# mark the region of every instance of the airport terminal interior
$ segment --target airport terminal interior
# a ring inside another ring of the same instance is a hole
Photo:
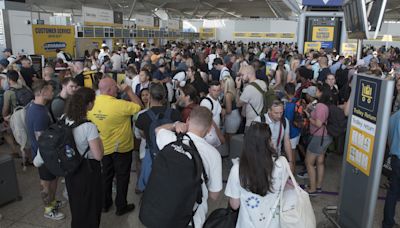
[[[400,227],[400,209],[396,202],[400,199],[400,0],[67,0],[0,0],[0,228],[142,228],[294,228],[383,228]]]

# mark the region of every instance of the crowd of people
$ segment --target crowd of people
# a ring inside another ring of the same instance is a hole
[[[135,204],[127,201],[131,167],[133,160],[137,176],[135,186],[135,194],[146,194],[146,187],[152,174],[152,164],[164,147],[177,139],[173,132],[188,133],[200,155],[208,181],[202,183],[202,200],[189,224],[194,227],[203,227],[208,212],[207,198],[216,200],[223,189],[222,170],[222,159],[231,157],[238,148],[230,147],[233,136],[240,135],[243,145],[239,161],[232,166],[225,191],[232,209],[239,209],[238,227],[265,227],[265,221],[255,222],[256,213],[275,209],[271,203],[280,189],[274,180],[278,178],[288,179],[288,171],[282,168],[283,156],[299,178],[308,178],[309,182],[304,188],[311,196],[317,196],[323,191],[324,183],[325,162],[327,152],[343,154],[352,78],[358,73],[366,73],[390,80],[396,80],[393,102],[393,114],[400,110],[400,49],[391,47],[385,48],[364,47],[363,58],[358,60],[352,56],[342,56],[334,50],[312,50],[305,54],[299,53],[295,44],[279,43],[227,42],[168,43],[162,46],[130,45],[115,48],[112,52],[105,44],[100,48],[85,52],[84,58],[70,61],[61,51],[57,49],[57,59],[48,63],[39,73],[35,71],[28,56],[12,57],[11,49],[6,49],[7,58],[0,60],[0,75],[2,115],[2,136],[16,157],[23,155],[23,165],[29,165],[37,158],[40,136],[53,122],[64,121],[66,125],[74,126],[73,133],[78,152],[86,158],[77,171],[65,177],[66,189],[72,218],[71,227],[99,227],[102,213],[107,213],[115,202],[115,215],[120,216],[135,210]],[[44,163],[38,167],[45,218],[58,220],[66,216],[59,210],[66,203],[55,198],[59,177],[52,174]],[[24,106],[26,110],[26,127],[28,139],[22,146],[18,137],[9,125],[16,108]],[[392,227],[398,186],[389,188],[388,195],[392,194],[390,206],[385,207],[384,225]],[[254,196],[266,205],[251,211],[246,200]],[[270,227],[279,227],[279,219],[273,218]],[[112,197],[113,185],[116,189],[116,198]],[[123,80],[118,80],[118,74],[124,74]],[[398,181],[399,174],[391,179]]]

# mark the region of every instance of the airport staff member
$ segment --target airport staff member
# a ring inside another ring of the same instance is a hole
[[[132,102],[117,99],[118,86],[114,80],[110,78],[104,78],[99,83],[100,95],[96,97],[95,103],[93,108],[88,114],[88,118],[96,125],[99,130],[104,147],[104,156],[102,160],[103,170],[103,212],[107,212],[113,204],[112,195],[112,183],[115,174],[117,183],[117,191],[115,200],[116,208],[116,215],[120,216],[135,209],[135,204],[128,204],[126,199],[127,195],[132,159],[132,153],[134,144],[132,127],[130,118],[141,110],[141,103],[139,98],[133,93],[131,88],[124,84],[120,89],[126,93]]]

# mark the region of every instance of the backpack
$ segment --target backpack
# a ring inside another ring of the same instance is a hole
[[[305,108],[302,103],[302,101],[300,98],[299,100],[295,102],[295,109],[293,121],[293,126],[300,129],[306,128],[308,125],[308,119],[304,112],[304,108]]]
[[[160,152],[156,142],[156,136],[155,129],[160,126],[164,124],[171,123],[173,122],[171,118],[172,109],[167,107],[164,113],[160,113],[156,115],[151,109],[148,109],[146,113],[151,118],[151,123],[149,127],[150,137],[150,141],[146,140],[147,143],[146,148],[146,153],[144,158],[142,161],[140,176],[138,182],[138,189],[142,191],[146,188],[150,175],[152,171],[152,165],[153,161]]]
[[[250,85],[252,85],[254,87],[262,94],[263,98],[263,107],[260,113],[257,112],[253,106],[249,103],[255,113],[262,118],[263,118],[264,114],[268,112],[268,109],[272,106],[272,102],[275,100],[279,100],[278,99],[274,90],[270,89],[266,91],[262,90],[262,88],[255,82],[251,82]]]
[[[12,91],[14,92],[16,96],[16,100],[17,102],[16,106],[25,106],[31,102],[34,98],[34,95],[31,90],[30,91],[27,87],[23,86],[22,88],[17,89],[13,87],[10,87],[10,91]]]
[[[149,181],[143,195],[139,216],[140,221],[147,227],[152,228],[158,227],[171,228],[186,228],[191,221],[195,213],[194,206],[202,203],[202,173],[206,184],[207,182],[207,176],[204,169],[202,160],[198,151],[191,138],[187,135],[177,134],[177,140],[167,145],[163,148],[155,159],[153,165],[153,169]],[[184,138],[189,140],[189,145],[183,143]]]
[[[329,110],[329,114],[327,123],[326,128],[329,135],[333,137],[337,137],[345,133],[346,132],[347,124],[347,118],[344,113],[344,111],[335,105],[330,104],[332,105],[328,105]]]
[[[73,134],[73,129],[84,123],[88,122],[90,121],[84,121],[80,123],[75,123],[71,125],[66,125],[64,117],[57,122],[58,123],[53,124],[46,130],[41,135],[38,140],[39,150],[41,156],[47,169],[55,176],[66,176],[75,172],[79,167],[81,163],[85,157],[90,148],[88,146],[83,155],[80,154],[76,146]]]
[[[211,110],[210,111],[212,112],[214,108],[214,105],[212,100],[210,99],[212,98],[210,98],[206,96],[207,97],[203,97],[200,102],[201,104],[201,101],[206,100],[210,102],[211,106]]]
[[[24,155],[24,149],[30,147],[30,140],[29,142],[27,131],[28,133],[26,122],[26,108],[30,105],[29,103],[26,107],[20,106],[15,108],[10,118],[10,127],[11,129],[16,142],[17,142],[20,147],[21,153],[22,151]]]

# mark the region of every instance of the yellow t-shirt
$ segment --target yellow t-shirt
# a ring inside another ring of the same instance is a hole
[[[100,95],[96,97],[93,109],[88,114],[88,119],[95,124],[100,132],[100,136],[104,146],[104,154],[107,155],[116,152],[128,152],[132,150],[134,146],[132,126],[131,123],[131,117],[140,111],[141,107],[134,103],[128,101],[116,99],[117,98],[107,95]]]

